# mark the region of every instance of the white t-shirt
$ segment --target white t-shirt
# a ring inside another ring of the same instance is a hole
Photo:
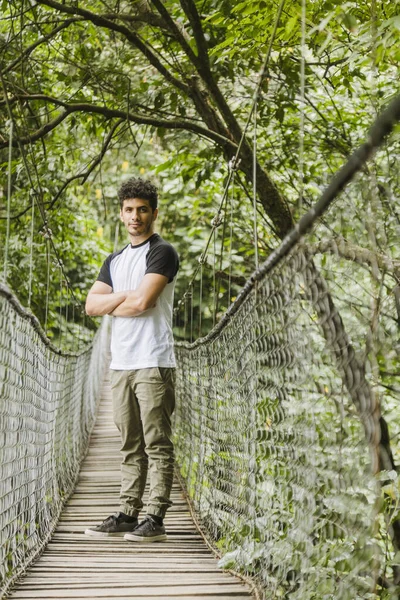
[[[173,343],[172,319],[175,278],[179,268],[179,261],[177,253],[173,246],[164,240],[158,234],[154,234],[144,242],[136,246],[129,244],[120,251],[109,255],[103,264],[99,274],[98,280],[110,285],[115,292],[137,289],[144,275],[148,273],[155,273],[167,276],[169,281],[156,302],[156,306],[135,317],[113,317],[112,324],[111,352],[112,358],[110,368],[116,370],[132,370],[153,367],[176,367]]]

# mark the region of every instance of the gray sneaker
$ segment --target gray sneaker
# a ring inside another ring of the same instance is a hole
[[[128,532],[132,532],[138,525],[138,521],[137,517],[132,517],[120,512],[117,512],[104,520],[103,523],[97,526],[92,526],[85,530],[85,535],[96,537],[123,536]]]
[[[164,525],[159,525],[152,517],[148,515],[138,526],[135,530],[130,533],[127,533],[124,537],[125,540],[136,542],[150,542],[163,541],[167,539]]]

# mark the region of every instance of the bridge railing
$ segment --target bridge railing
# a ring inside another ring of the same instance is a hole
[[[206,530],[224,556],[221,563],[256,578],[266,592],[266,598],[338,598],[345,600],[370,597],[377,581],[382,554],[376,532],[379,490],[373,475],[374,453],[365,438],[365,422],[371,431],[378,428],[373,399],[363,392],[365,401],[360,418],[319,324],[313,300],[329,306],[327,290],[320,290],[317,299],[310,296],[318,291],[318,275],[301,252],[287,258],[260,281],[255,281],[238,306],[215,332],[191,345],[179,343],[176,349],[178,357],[177,384],[178,397],[175,424],[177,459],[190,496]],[[364,374],[360,365],[346,363],[358,394],[362,387]],[[343,343],[340,328],[332,332],[332,344]],[[335,321],[327,314],[330,327]]]
[[[45,336],[37,320],[22,307],[7,287],[0,285],[0,540],[0,590],[4,593],[15,579],[44,547],[55,527],[64,502],[73,490],[94,420],[106,359],[108,326],[105,320],[90,346],[80,353],[66,354],[54,347]]]
[[[375,154],[373,164],[365,168],[366,161],[400,119],[400,97],[395,98],[374,123],[365,142],[349,157],[317,201],[249,280],[220,322],[207,336],[192,343],[177,343],[177,404],[175,426],[177,460],[203,527],[223,556],[222,564],[256,578],[266,599],[317,600],[324,598],[347,600],[398,597],[400,581],[400,487],[396,463],[400,450],[400,421],[398,407],[400,368],[399,332],[400,308],[398,237],[399,217],[391,202],[399,183],[391,179],[390,144]],[[335,199],[335,210],[326,210]],[[362,177],[354,177],[363,168]]]

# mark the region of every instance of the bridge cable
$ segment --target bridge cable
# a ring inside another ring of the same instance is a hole
[[[253,112],[254,116],[253,146],[253,223],[254,239],[255,261],[255,269],[257,270],[259,266],[258,247],[257,217],[257,113],[258,99],[256,99]]]
[[[49,237],[47,236],[45,237],[46,241],[46,259],[47,267],[46,286],[46,290],[45,313],[45,334],[47,335],[48,316],[49,306],[49,296],[50,274],[50,250]]]
[[[33,271],[33,256],[34,234],[35,208],[35,199],[33,195],[32,198],[31,222],[30,239],[30,250],[29,267],[28,290],[28,307],[31,308],[32,293]]]
[[[235,188],[235,178],[233,175],[232,182],[230,200],[230,229],[229,252],[229,263],[228,286],[228,303],[231,303],[232,299],[231,298],[231,290],[232,268],[232,255],[233,233],[233,211]]]
[[[56,262],[59,265],[67,286],[76,305],[83,314],[84,326],[86,329],[86,314],[82,304],[77,298],[70,282],[57,248],[53,239],[51,230],[49,227],[45,209],[41,197],[42,191],[40,183],[40,179],[34,158],[32,160],[34,169],[40,192],[38,192],[32,178],[24,146],[20,142],[17,136],[16,142],[20,150],[21,155],[30,184],[37,197],[37,204],[43,223],[42,235],[47,239],[46,246],[46,260],[50,259],[50,245],[53,250]],[[0,69],[0,77],[5,93],[5,102],[11,123],[14,125],[14,120],[3,75]],[[47,334],[49,279],[49,263],[47,268],[46,301],[45,318]],[[28,285],[28,293],[31,302],[32,291],[31,268]],[[9,194],[8,203],[8,209],[7,221],[9,221],[11,209],[10,200],[11,194]],[[10,133],[10,145],[13,145],[12,135]],[[33,158],[34,154],[31,147],[32,143],[29,145]],[[31,244],[33,244],[33,236],[31,236]],[[32,272],[33,270],[33,255],[32,257]],[[11,170],[9,167],[9,181]],[[93,318],[89,320],[93,323]],[[34,194],[33,196],[33,204],[34,202]],[[10,182],[9,186],[11,190]]]
[[[299,193],[298,206],[299,214],[301,214],[302,210],[304,187],[304,148],[305,126],[305,63],[306,41],[306,0],[302,0],[301,9],[301,48],[300,71],[300,105],[299,144]]]
[[[230,196],[229,192],[226,196],[225,203],[223,210],[225,217],[223,220],[223,226],[221,239],[220,252],[219,268],[218,287],[217,292],[216,307],[215,311],[218,315],[219,303],[219,298],[221,286],[221,278],[223,263],[224,245],[226,234],[227,221],[226,216],[227,212],[228,202],[230,200]],[[233,176],[231,184],[233,185],[233,181],[234,177]],[[228,294],[228,299],[230,296]],[[216,251],[215,254],[216,256]]]
[[[285,0],[281,0],[278,9],[273,29],[265,58],[259,73],[256,89],[254,93],[251,107],[239,142],[234,156],[229,163],[228,177],[224,188],[221,201],[216,214],[211,222],[212,228],[204,250],[198,260],[198,264],[195,269],[186,291],[183,296],[178,302],[175,311],[179,311],[191,286],[195,280],[199,271],[205,262],[207,254],[215,229],[222,223],[221,212],[229,191],[234,172],[237,170],[240,163],[240,153],[261,91],[262,84],[268,72],[268,68],[273,45]],[[199,317],[199,331],[201,336],[201,311],[202,289],[202,280],[201,283]]]
[[[7,192],[7,213],[6,236],[4,258],[3,277],[5,282],[7,282],[8,258],[9,249],[10,227],[10,218],[11,196],[11,180],[12,158],[13,129],[13,122],[11,118],[10,125],[10,130],[8,162],[8,169]]]

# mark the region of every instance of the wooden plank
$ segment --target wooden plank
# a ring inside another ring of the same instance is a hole
[[[229,598],[239,595],[243,596],[246,591],[245,587],[236,583],[215,585],[202,585],[194,586],[186,584],[182,586],[176,585],[167,586],[162,583],[158,586],[134,586],[130,584],[119,587],[115,586],[113,582],[110,582],[110,586],[106,588],[88,587],[81,587],[78,592],[80,597],[85,598],[131,598],[138,598],[152,596],[163,598],[169,598],[172,596],[182,597],[186,598],[191,596],[205,598],[209,595],[225,596]],[[17,600],[25,598],[35,599],[54,598],[76,598],[76,589],[67,589],[63,588],[53,589],[45,588],[38,590],[26,590],[19,588],[16,592],[10,595],[13,600]],[[92,593],[95,589],[95,595]]]
[[[160,566],[156,564],[152,567],[147,564],[132,565],[129,570],[125,567],[113,567],[113,573],[117,576],[126,577],[126,573],[131,573],[136,572],[153,574],[155,571],[161,574],[167,573],[168,574],[188,574],[205,573],[212,574],[216,572],[220,574],[222,572],[215,565],[205,566],[195,563],[190,565],[186,564],[179,565],[175,564]],[[33,567],[20,583],[21,585],[33,575],[36,581],[42,578],[50,579],[54,578],[56,573],[57,579],[67,579],[73,577],[76,581],[76,575],[82,575],[82,569],[78,566],[66,568],[60,567]],[[85,577],[99,577],[106,576],[104,569],[99,566],[85,568]]]
[[[96,574],[96,576],[88,577],[85,573],[85,577],[76,577],[60,578],[57,583],[49,582],[48,578],[41,578],[30,576],[26,577],[21,584],[21,589],[28,587],[31,589],[54,589],[65,588],[67,580],[68,582],[68,587],[74,589],[88,586],[93,588],[113,586],[120,587],[125,584],[145,586],[150,585],[169,585],[179,583],[179,585],[198,585],[204,583],[210,584],[219,583],[232,583],[230,575],[217,572],[212,573],[208,572],[202,573],[161,573],[157,576],[154,572],[148,573],[137,572],[135,573],[124,573],[114,577],[110,581],[110,573]]]
[[[190,596],[186,594],[185,595],[173,596],[168,596],[168,600],[197,600],[200,598],[204,598],[207,600],[229,600],[230,596],[207,594],[207,596],[198,595],[198,594]],[[141,596],[135,595],[134,599],[128,591],[126,596],[118,596],[119,599],[134,600],[141,598],[146,598],[146,600],[159,600],[164,597],[159,594],[152,596]],[[75,595],[73,596],[74,600],[98,600],[99,596],[97,595],[87,596]],[[235,600],[249,600],[248,593],[243,595],[234,595]],[[38,600],[38,596],[33,596],[23,599],[25,600]],[[16,600],[19,599],[15,596]],[[110,595],[105,597],[111,597]]]

